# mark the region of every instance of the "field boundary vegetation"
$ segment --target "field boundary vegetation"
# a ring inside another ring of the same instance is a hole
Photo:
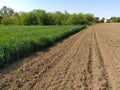
[[[111,17],[111,18],[107,20],[107,23],[120,23],[120,17]]]
[[[11,24],[16,25],[82,25],[80,24],[84,25],[87,24],[85,25],[90,25],[97,22],[100,22],[99,17],[94,17],[94,15],[92,14],[75,13],[71,14],[66,11],[63,13],[59,11],[53,12],[47,12],[44,10],[38,9],[28,12],[14,12],[14,10],[5,6],[1,8],[0,11],[0,24],[9,25]]]

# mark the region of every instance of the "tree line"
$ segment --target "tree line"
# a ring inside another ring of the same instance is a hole
[[[107,20],[107,23],[120,22],[120,17],[111,17],[111,18]]]
[[[77,13],[71,14],[66,11],[63,13],[59,11],[57,11],[53,13],[44,11],[44,10],[39,9],[28,12],[14,12],[14,10],[5,6],[1,8],[0,11],[0,24],[9,25],[9,24],[20,25],[73,25],[86,24],[90,24],[98,22],[100,22],[100,19],[98,17],[94,17],[94,15],[93,14],[89,14]]]

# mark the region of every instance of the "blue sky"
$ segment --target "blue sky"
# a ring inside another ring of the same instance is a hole
[[[12,8],[16,11],[26,11],[26,12],[30,11],[34,9],[42,9],[47,11],[48,12],[52,12],[59,11],[64,12],[65,10],[69,12],[70,13],[81,13],[79,12],[85,13],[89,13],[94,14],[94,16],[109,18],[112,16],[120,16],[120,0],[0,0],[0,9],[3,6],[7,6]]]

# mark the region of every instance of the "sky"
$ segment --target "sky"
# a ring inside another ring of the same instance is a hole
[[[46,11],[49,12],[61,11],[62,12],[67,11],[69,13],[88,13],[95,14],[93,15],[101,18],[104,17],[108,19],[109,18],[113,16],[118,16],[116,17],[120,16],[120,0],[0,0],[0,8],[4,6],[10,7],[10,8],[14,9],[14,11],[18,12],[23,11],[28,12],[33,10],[34,9],[41,9]]]

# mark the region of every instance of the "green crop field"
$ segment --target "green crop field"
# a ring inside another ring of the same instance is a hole
[[[37,51],[48,47],[68,36],[77,32],[81,30],[87,26],[81,25],[73,25],[51,26],[15,26],[9,25],[11,26],[5,26],[1,25],[0,28],[0,68],[2,68],[9,64],[13,62],[31,54],[32,53]]]

